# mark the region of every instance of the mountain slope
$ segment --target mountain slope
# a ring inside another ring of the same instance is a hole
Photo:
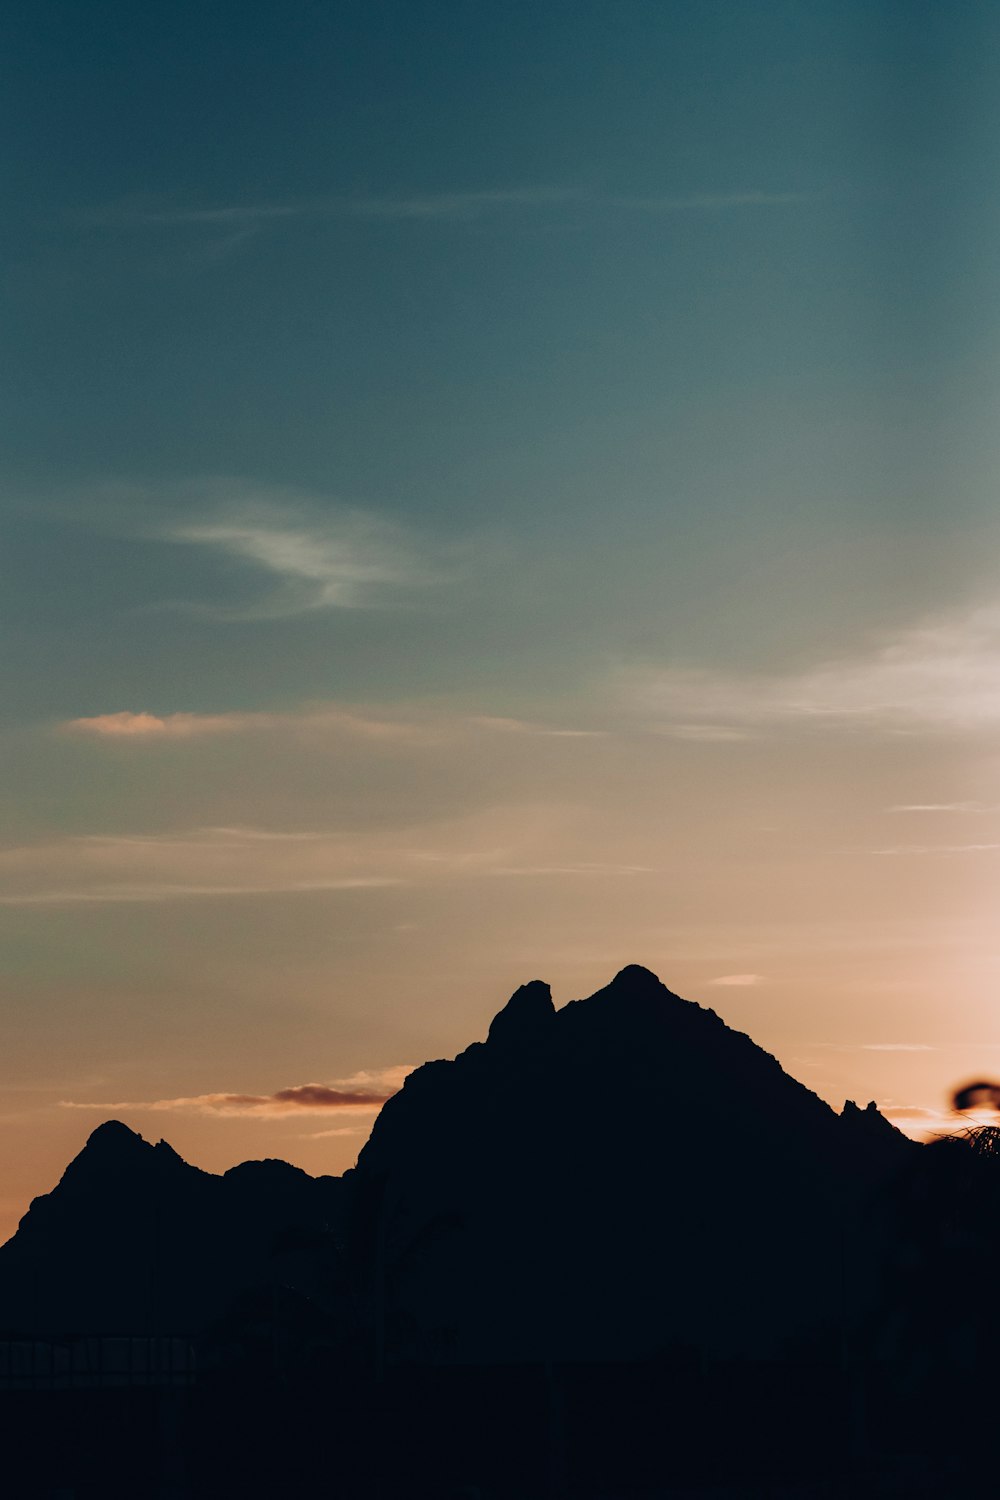
[[[592,997],[555,1010],[547,986],[537,981],[520,988],[493,1021],[486,1041],[415,1071],[381,1113],[356,1168],[344,1178],[314,1178],[280,1161],[247,1162],[218,1178],[186,1164],[165,1142],[152,1145],[117,1121],[99,1126],[52,1193],[35,1200],[12,1241],[0,1248],[0,1333],[197,1333],[250,1289],[283,1284],[323,1304],[335,1260],[364,1346],[392,1359],[499,1361],[631,1358],[682,1346],[710,1353],[760,1355],[838,1326],[844,1314],[844,1250],[861,1266],[859,1205],[872,1185],[916,1149],[870,1107],[837,1115],[746,1036],[727,1027],[714,1012],[682,1000],[644,969],[629,967]]]
[[[746,1036],[728,1028],[713,1012],[678,998],[645,969],[630,966],[598,993],[555,1012],[547,987],[537,981],[520,989],[492,1024],[486,1043],[475,1044],[453,1061],[425,1064],[384,1108],[349,1180],[362,1216],[372,1218],[389,1339],[399,1355],[469,1359],[624,1358],[686,1344],[722,1353],[766,1352],[840,1317],[842,1239],[863,1187],[911,1148],[892,1128],[877,1150]]]
[[[116,1120],[98,1126],[51,1193],[35,1199],[13,1238],[0,1249],[0,1330],[63,1335],[79,1333],[193,1333],[226,1308],[237,1293],[270,1277],[275,1239],[287,1229],[339,1227],[341,1214],[340,1179],[313,1179],[299,1169],[278,1161],[247,1162],[218,1177],[185,1163],[164,1140],[154,1146]]]

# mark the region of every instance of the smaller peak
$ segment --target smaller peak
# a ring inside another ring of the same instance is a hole
[[[862,1109],[854,1100],[846,1100],[839,1118],[846,1128],[849,1136],[869,1148],[880,1145],[898,1147],[901,1143],[908,1142],[907,1137],[882,1114],[875,1101],[871,1101]]]
[[[162,1138],[155,1145],[154,1150],[159,1160],[171,1163],[178,1163],[182,1165],[187,1165],[184,1160],[170,1143]]]
[[[529,1043],[535,1040],[554,1017],[555,1010],[549,985],[539,980],[534,980],[520,987],[494,1019],[489,1028],[488,1039],[490,1043]]]
[[[222,1174],[224,1179],[231,1182],[254,1182],[266,1179],[273,1181],[294,1181],[312,1180],[309,1174],[302,1169],[279,1158],[263,1158],[246,1160],[228,1169]]]

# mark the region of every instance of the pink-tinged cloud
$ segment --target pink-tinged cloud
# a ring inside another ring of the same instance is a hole
[[[293,710],[213,713],[178,712],[162,716],[145,711],[123,710],[68,720],[57,726],[62,733],[108,741],[128,741],[147,744],[167,740],[191,740],[220,734],[273,732],[301,736],[330,735],[406,748],[455,744],[483,735],[588,739],[605,737],[602,730],[556,727],[508,718],[450,714],[418,707],[407,709],[369,709],[363,706],[313,701]]]
[[[409,1065],[397,1065],[382,1070],[361,1072],[332,1084],[308,1083],[280,1089],[270,1094],[236,1093],[209,1093],[192,1096],[181,1096],[141,1101],[59,1101],[62,1108],[95,1110],[107,1113],[126,1112],[176,1112],[223,1116],[243,1115],[260,1118],[297,1114],[323,1114],[331,1110],[359,1114],[375,1112],[398,1091],[407,1075],[414,1069]]]
[[[162,717],[146,712],[122,711],[71,720],[61,726],[66,732],[91,736],[99,739],[128,740],[188,739],[198,736],[231,732],[248,727],[248,722],[257,716],[250,715],[209,715],[179,712]]]
[[[281,1113],[289,1110],[315,1110],[380,1107],[396,1090],[383,1091],[338,1089],[319,1084],[312,1083],[285,1088],[270,1095],[230,1094],[202,1097],[217,1100],[219,1107],[232,1107],[236,1109],[252,1109],[261,1108]]]
[[[710,980],[709,984],[713,986],[726,987],[754,987],[762,982],[763,976],[753,973],[741,973],[721,976]]]

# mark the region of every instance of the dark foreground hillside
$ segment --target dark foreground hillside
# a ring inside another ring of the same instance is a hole
[[[315,1180],[281,1162],[247,1163],[220,1178],[200,1172],[113,1122],[99,1128],[51,1195],[35,1201],[13,1240],[0,1249],[0,1440],[17,1496],[230,1496],[304,1492],[334,1496],[555,1496],[951,1494],[973,1485],[992,1438],[992,1369],[998,1324],[994,1274],[1000,1242],[1000,1185],[993,1136],[914,1147],[870,1107],[836,1114],[741,1033],[668,991],[646,970],[628,968],[600,993],[556,1011],[544,984],[523,986],[477,1042],[453,1061],[425,1064],[384,1108],[353,1173]]]

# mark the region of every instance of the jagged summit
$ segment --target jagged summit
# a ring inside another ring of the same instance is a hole
[[[380,1113],[349,1182],[360,1204],[388,1192],[387,1240],[402,1247],[401,1314],[416,1329],[452,1329],[458,1358],[631,1357],[637,1350],[695,1338],[745,1351],[794,1333],[811,1276],[835,1287],[836,1210],[895,1157],[894,1131],[873,1150],[867,1130],[854,1133],[823,1100],[785,1072],[776,1059],[706,1008],[678,997],[644,966],[628,965],[600,991],[555,1010],[548,987],[538,980],[519,988],[493,1021],[487,1042],[416,1070]]]
[[[520,987],[494,1019],[489,1028],[488,1039],[490,1043],[503,1045],[525,1043],[529,1044],[547,1030],[556,1014],[549,985],[536,979]]]
[[[162,1139],[155,1145],[119,1121],[113,1119],[101,1123],[90,1135],[82,1150],[69,1164],[60,1183],[62,1189],[75,1194],[92,1191],[116,1191],[116,1185],[125,1182],[159,1181],[163,1176],[181,1173],[198,1174],[198,1169],[185,1162],[167,1142]]]
[[[847,1099],[839,1118],[842,1131],[858,1143],[861,1148],[876,1155],[878,1159],[889,1160],[899,1152],[900,1148],[909,1148],[915,1144],[885,1117],[879,1110],[875,1101],[870,1101],[863,1110],[855,1101]]]
[[[854,1100],[846,1099],[843,1108],[841,1115],[849,1118],[853,1115],[857,1116],[866,1115],[875,1115],[879,1114],[875,1100],[870,1100],[863,1110]]]

